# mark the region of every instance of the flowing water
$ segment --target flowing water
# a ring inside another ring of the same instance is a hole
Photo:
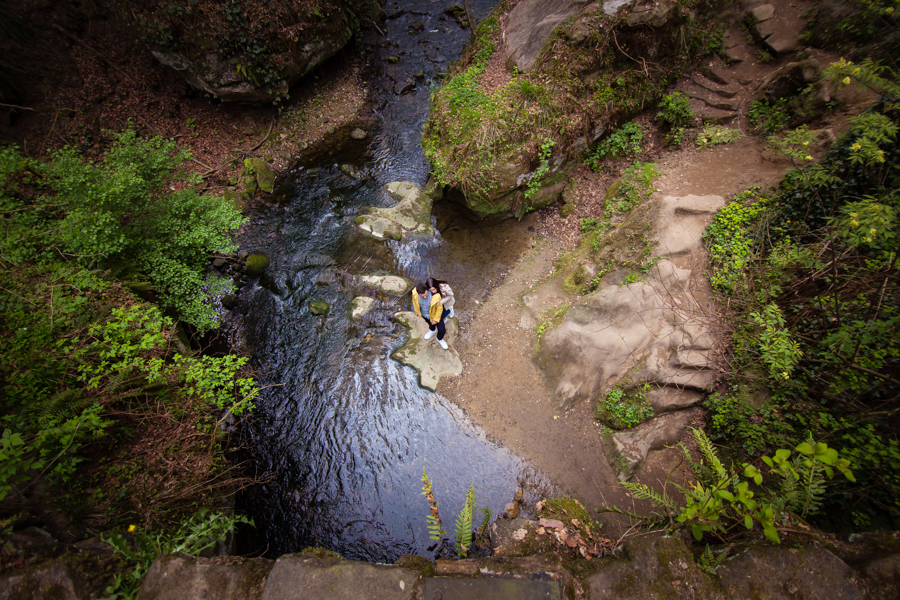
[[[453,403],[418,386],[418,373],[388,358],[407,339],[404,329],[390,320],[395,311],[410,309],[408,298],[379,297],[371,311],[358,323],[348,319],[350,301],[361,291],[353,285],[355,274],[400,274],[417,283],[432,274],[453,283],[464,329],[475,302],[516,258],[527,236],[518,235],[527,222],[488,226],[464,223],[448,209],[437,223],[445,232],[431,240],[402,243],[371,241],[354,232],[351,222],[362,206],[392,204],[381,189],[389,181],[411,181],[423,186],[430,170],[421,150],[421,134],[428,110],[429,82],[458,57],[470,34],[443,11],[453,3],[447,0],[406,0],[387,3],[387,40],[377,50],[381,66],[374,82],[380,127],[372,133],[367,162],[357,166],[372,175],[366,183],[347,177],[334,165],[300,168],[284,177],[278,194],[290,200],[255,213],[242,249],[267,252],[273,262],[259,283],[242,291],[238,311],[263,391],[244,432],[255,465],[273,478],[244,496],[244,507],[254,518],[270,556],[314,546],[333,549],[348,558],[390,562],[403,554],[427,555],[434,550],[424,522],[429,509],[420,489],[423,466],[432,480],[446,529],[450,531],[470,483],[474,483],[479,506],[490,506],[497,515],[521,484],[535,496],[550,486],[521,460],[490,441]],[[314,299],[326,300],[332,307],[328,316],[313,316],[307,304]],[[483,17],[491,8],[489,1],[468,3],[473,18]],[[412,93],[395,94],[405,82],[415,80],[418,71],[419,81]],[[397,55],[397,63],[383,60]]]

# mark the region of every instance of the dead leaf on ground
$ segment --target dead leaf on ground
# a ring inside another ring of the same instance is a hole
[[[565,529],[565,526],[562,521],[555,519],[540,518],[539,522],[540,526],[547,528],[558,529]]]
[[[579,527],[580,525],[580,521],[578,520],[579,519],[573,518],[571,520],[572,525],[576,527]]]
[[[543,527],[539,527],[536,531],[536,534],[539,535],[545,535],[546,531],[547,530]]]

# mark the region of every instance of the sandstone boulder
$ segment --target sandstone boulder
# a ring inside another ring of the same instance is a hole
[[[557,25],[580,10],[584,3],[573,0],[525,0],[518,3],[510,13],[507,25],[507,66],[511,71],[514,67],[523,73],[532,69],[549,36]]]
[[[738,598],[765,598],[769,600],[811,600],[821,598],[837,600],[858,600],[864,597],[855,583],[856,573],[844,562],[826,549],[815,546],[792,548],[781,546],[753,546],[744,549],[728,559],[716,571],[729,597]]]
[[[362,232],[377,239],[390,239],[399,240],[405,237],[430,237],[435,234],[431,224],[431,215],[433,200],[415,184],[410,182],[391,182],[384,187],[385,193],[398,202],[390,208],[368,208],[366,213],[356,218],[354,223]]]
[[[624,285],[607,284],[578,301],[568,310],[562,323],[542,337],[537,360],[550,390],[553,409],[558,412],[565,412],[584,400],[596,400],[627,375],[632,382],[643,381],[657,388],[675,386],[701,391],[711,386],[713,372],[706,357],[712,342],[707,325],[693,319],[687,307],[692,301],[692,294],[686,294],[690,273],[664,259],[646,276],[646,280]]]
[[[351,319],[355,321],[361,319],[371,308],[375,301],[375,299],[365,296],[357,296],[351,303]]]
[[[446,333],[444,340],[450,347],[446,350],[440,347],[434,337],[429,340],[423,339],[428,330],[426,322],[413,311],[395,313],[393,320],[405,327],[409,335],[408,341],[391,354],[391,358],[403,364],[411,366],[420,373],[420,382],[423,387],[432,391],[436,391],[441,375],[460,375],[462,371],[462,364],[455,346],[458,335],[458,322],[456,318],[446,319]]]

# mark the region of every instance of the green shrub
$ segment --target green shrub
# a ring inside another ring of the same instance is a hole
[[[28,167],[33,172],[43,169],[42,182],[50,185],[55,194],[45,194],[36,199],[29,193],[15,193],[2,198],[4,210],[14,210],[9,235],[0,245],[5,257],[19,264],[52,246],[88,269],[114,269],[132,274],[143,274],[153,284],[163,306],[174,308],[185,320],[204,332],[217,326],[221,314],[220,298],[233,290],[232,283],[204,272],[211,254],[235,251],[231,236],[243,220],[233,203],[215,197],[198,194],[193,188],[200,180],[186,173],[182,165],[190,156],[189,152],[178,150],[174,141],[161,138],[140,138],[132,129],[119,134],[100,162],[94,162],[81,157],[75,148],[67,147],[60,151],[46,165]],[[26,167],[22,159],[9,149],[0,157],[5,175]],[[24,184],[30,173],[26,170],[21,177]],[[28,214],[21,214],[26,206],[32,207]]]
[[[690,107],[690,100],[686,95],[680,92],[675,92],[663,96],[659,103],[657,117],[661,121],[671,128],[685,127],[694,124],[695,116]]]
[[[626,213],[649,197],[653,191],[653,184],[659,176],[659,172],[654,163],[644,163],[636,162],[624,172],[620,182],[616,188],[611,188],[605,203],[605,212],[607,218],[617,215]]]
[[[631,388],[626,391],[619,388],[612,389],[602,401],[598,401],[595,407],[596,418],[615,429],[629,429],[653,417],[653,409],[645,395],[650,389],[649,383],[644,385]]]
[[[600,161],[639,154],[644,137],[643,131],[637,123],[631,121],[610,133],[604,140],[600,142],[592,152],[588,154],[586,161],[594,170],[600,169]]]
[[[790,118],[790,114],[787,108],[787,99],[779,99],[773,103],[766,100],[752,102],[748,114],[752,131],[761,135],[770,135],[778,132],[784,129],[789,124]]]

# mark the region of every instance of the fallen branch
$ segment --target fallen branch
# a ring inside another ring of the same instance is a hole
[[[0,107],[5,108],[15,109],[22,110],[31,111],[35,111],[35,109],[11,104],[0,103]]]

